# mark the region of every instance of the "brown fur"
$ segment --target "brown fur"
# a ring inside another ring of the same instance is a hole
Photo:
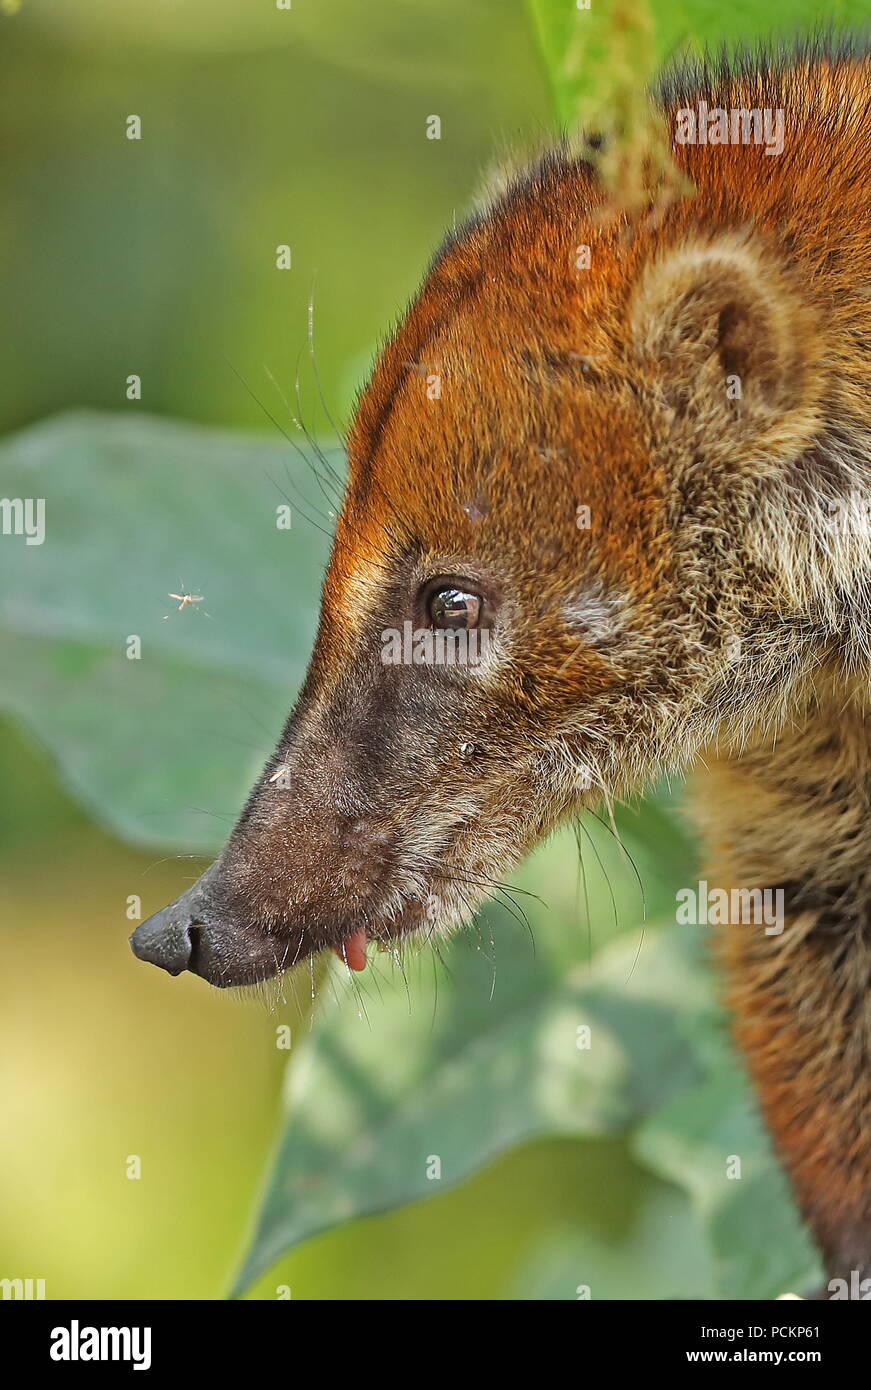
[[[730,926],[721,933],[721,954],[728,973],[729,1001],[735,1011],[737,1040],[744,1051],[771,1131],[789,1169],[797,1199],[819,1241],[830,1275],[871,1274],[871,878],[871,731],[864,713],[844,710],[839,693],[811,702],[793,728],[745,748],[740,758],[711,761],[697,791],[697,813],[710,841],[710,882],[738,885],[780,884],[785,890],[787,917],[783,936],[767,936],[755,926]]]
[[[361,396],[349,440],[350,481],[326,580],[320,631],[301,701],[221,858],[194,890],[136,933],[136,950],[172,970],[188,966],[219,985],[261,978],[363,927],[377,941],[451,931],[549,828],[595,799],[633,791],[664,766],[712,765],[698,798],[719,883],[785,888],[790,922],[782,937],[730,926],[723,949],[739,1037],[799,1200],[834,1274],[867,1269],[871,1258],[871,1076],[868,681],[871,557],[868,535],[833,532],[830,507],[871,488],[871,69],[860,45],[677,73],[663,89],[667,123],[682,106],[783,107],[787,142],[777,158],[755,145],[677,146],[673,152],[697,190],[665,209],[629,211],[611,203],[590,166],[558,150],[445,245]],[[384,666],[378,658],[383,628],[426,624],[425,593],[437,575],[458,578],[481,595],[494,652],[479,670]],[[577,528],[578,506],[591,508],[591,530]],[[591,269],[577,268],[578,246],[591,247]],[[290,789],[271,780],[279,765],[289,768]],[[743,393],[734,401],[725,386],[737,376]]]

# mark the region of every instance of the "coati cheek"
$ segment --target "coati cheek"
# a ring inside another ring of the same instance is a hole
[[[578,646],[594,652],[607,651],[619,643],[624,634],[627,618],[632,602],[631,594],[623,587],[607,581],[599,576],[586,581],[574,591],[561,608],[560,616],[567,629],[577,640]]]

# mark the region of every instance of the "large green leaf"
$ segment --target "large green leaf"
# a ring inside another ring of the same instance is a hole
[[[805,1292],[820,1283],[820,1265],[789,1195],[784,1174],[776,1162],[738,1060],[719,1042],[716,1056],[710,1056],[706,1081],[673,1098],[641,1127],[632,1146],[636,1158],[653,1172],[687,1190],[709,1241],[718,1296],[725,1298],[774,1298],[787,1291]],[[702,1038],[696,1037],[696,1057],[704,1051]]]
[[[574,1191],[559,1193],[564,1203],[564,1219],[529,1252],[508,1296],[534,1301],[672,1299],[705,1299],[714,1297],[712,1262],[707,1241],[685,1194],[670,1183],[662,1183],[632,1162],[622,1141],[565,1144],[573,1163]],[[535,1145],[519,1154],[534,1153]]]
[[[309,658],[328,538],[293,507],[291,530],[278,530],[276,507],[285,505],[289,468],[308,473],[288,444],[152,419],[131,410],[130,415],[75,414],[31,428],[0,446],[0,496],[46,499],[45,543],[27,546],[23,536],[4,536],[0,542],[0,629],[3,635],[0,704],[18,716],[54,754],[59,775],[104,824],[132,841],[207,851],[219,846],[253,776],[277,737]],[[169,592],[203,594],[203,602],[179,611]],[[328,507],[315,482],[299,479],[309,498],[326,513]],[[128,638],[141,637],[141,659],[127,659]],[[331,524],[309,512],[319,526]]]
[[[682,1204],[657,1197],[638,1225],[629,1224],[609,1256],[609,1236],[589,1231],[582,1244],[568,1231],[558,1232],[517,1281],[518,1297],[572,1298],[574,1285],[596,1270],[598,1287],[619,1290],[619,1249],[627,1241],[649,1260],[663,1245],[657,1222],[677,1220],[707,1297],[754,1299],[818,1284],[820,1270],[758,1116],[741,1064],[728,1043],[726,1022],[719,1008],[703,930],[660,925],[647,931],[640,954],[638,933],[623,934],[599,953],[591,968],[566,966],[579,941],[566,922],[543,930],[544,913],[532,907],[538,953],[518,945],[513,928],[484,915],[484,942],[462,937],[452,943],[435,974],[427,958],[417,958],[401,980],[388,965],[361,985],[334,971],[332,991],[288,1076],[285,1122],[253,1238],[233,1292],[239,1296],[286,1251],[321,1231],[446,1189],[518,1143],[543,1134],[592,1139],[629,1134],[633,1156],[644,1168],[688,1194],[698,1225],[690,1228]],[[667,1262],[670,1290],[645,1296],[699,1297],[699,1285],[685,1282],[679,1254]],[[590,1026],[590,1049],[577,1049],[577,1029]],[[592,894],[592,911],[605,912],[604,894]],[[638,1271],[635,1287],[651,1289],[656,1284]],[[438,1179],[427,1168],[434,1158],[441,1164]]]
[[[483,922],[483,940],[461,935],[446,950],[443,968],[433,969],[429,956],[414,958],[404,980],[390,964],[361,984],[334,972],[335,991],[320,1008],[313,1033],[288,1076],[286,1124],[254,1238],[235,1290],[238,1295],[291,1246],[340,1222],[444,1190],[510,1146],[536,1135],[599,1136],[619,1133],[700,1075],[687,1040],[695,1014],[711,1008],[706,972],[698,965],[699,936],[674,928],[649,931],[637,966],[639,942],[635,933],[608,946],[591,967],[565,968],[566,943],[579,954],[571,926],[537,935],[536,954],[515,929],[487,913]],[[579,1047],[579,1028],[590,1027],[589,1046]]]

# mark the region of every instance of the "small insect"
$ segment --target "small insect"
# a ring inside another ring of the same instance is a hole
[[[182,592],[184,593],[169,593],[168,597],[178,601],[178,605],[176,612],[182,611],[185,607],[189,606],[205,616],[209,617],[210,615],[197,607],[204,599],[204,595]],[[169,614],[164,614],[164,620],[167,620],[173,615]],[[182,589],[185,587],[180,585]]]

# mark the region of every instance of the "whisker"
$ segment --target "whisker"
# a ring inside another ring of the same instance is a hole
[[[401,951],[398,947],[389,951],[392,961],[399,970],[402,977],[406,993],[409,1015],[412,1011],[411,997],[408,979],[406,973]]]
[[[202,733],[206,736],[222,741],[228,741],[248,748],[266,757],[270,756],[274,748],[265,748],[261,745],[255,744],[249,740],[221,731],[215,730],[203,729]]]
[[[168,855],[150,863],[141,870],[140,876],[144,876],[155,868],[167,863],[185,860],[207,860],[209,856],[205,853],[190,852]]]
[[[431,857],[422,855],[418,857],[418,864],[427,866],[432,875],[458,885],[465,883],[480,887],[485,887],[495,895],[495,901],[509,912],[520,925],[524,926],[530,938],[534,956],[536,952],[536,943],[531,924],[521,905],[515,902],[512,892],[520,892],[546,905],[538,895],[516,887],[504,885],[495,880],[463,874],[452,873],[444,868],[439,861]],[[400,870],[407,873],[413,873],[419,865],[406,863],[399,866]],[[468,906],[467,896],[465,900]]]
[[[547,908],[548,904],[540,895],[514,884],[508,884],[485,875],[475,876],[464,874],[463,876],[467,882],[495,889],[500,889],[528,897],[540,903],[543,907]],[[415,855],[416,861],[425,866],[442,866],[442,861],[436,857],[423,854]],[[408,871],[413,871],[415,866],[413,861],[410,861],[399,866]]]
[[[439,983],[437,970],[435,953],[431,953],[430,957],[433,973],[434,986],[433,1009],[430,1024],[430,1033],[434,1032],[435,1027],[438,998],[438,985]]]
[[[638,884],[642,902],[642,920],[647,921],[647,911],[646,896],[643,882],[635,860],[624,843],[616,828],[598,816],[594,810],[588,811],[608,833],[612,835],[631,866]]]
[[[587,943],[588,966],[592,967],[592,924],[587,877],[581,840],[580,826],[577,819],[572,823],[578,852],[579,873],[582,877],[586,927]]]
[[[309,296],[307,330],[308,344],[313,373],[321,405],[328,423],[337,437],[342,439],[342,433],[336,424],[331,414],[326,401],[317,365],[314,342],[314,282]]]
[[[637,949],[630,971],[626,979],[626,984],[630,981],[638,962],[645,937],[646,927],[642,925]]]
[[[320,446],[303,424],[300,418],[294,415],[287,397],[269,367],[263,363],[263,370],[278,393],[287,411],[288,417],[294,426],[304,437],[318,460],[326,471],[326,477],[312,467],[328,508],[340,509],[344,494],[345,484],[324,454]],[[298,452],[304,454],[292,440]],[[296,363],[298,372],[299,356]],[[331,485],[331,491],[326,489]]]
[[[297,415],[291,415],[292,422],[303,434],[307,442],[322,466],[326,468],[335,485],[343,491],[344,485],[339,480],[329,461],[322,452],[318,442],[307,428],[303,419],[300,384],[300,363],[303,352],[302,347],[297,356],[294,381],[294,390]]]
[[[582,831],[586,836],[606,883],[611,900],[614,917],[615,930],[619,931],[619,915],[616,900],[609,876],[593,839],[588,829],[583,825],[583,821],[579,818],[577,823]]]
[[[322,481],[317,469],[312,461],[259,398],[243,376],[229,360],[225,358],[227,364],[248,394],[283,437],[302,459],[314,476],[323,490]],[[288,481],[306,507],[310,507],[330,526],[332,520],[301,492],[288,473]],[[333,539],[333,530],[326,529],[311,517],[298,501],[292,504],[301,511],[304,518],[329,539]],[[270,479],[276,487],[274,480]]]
[[[241,701],[227,691],[223,691],[221,696],[230,703],[234,705],[256,724],[267,737],[270,741],[271,749],[274,748],[277,735],[275,728],[270,728]]]
[[[314,954],[310,953],[308,960],[309,966],[311,998],[312,1006],[315,1003],[317,993],[314,974]],[[309,1016],[310,1020],[309,1027],[311,1032],[314,1020],[314,1008],[312,1007]]]

